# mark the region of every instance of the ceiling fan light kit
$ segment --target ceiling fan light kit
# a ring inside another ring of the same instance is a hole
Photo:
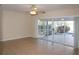
[[[30,15],[32,15],[33,16],[39,14],[35,11],[30,11]]]
[[[32,5],[31,10],[30,12],[29,12],[31,16],[34,16],[39,14],[40,13],[46,14],[45,13],[45,11],[39,11],[37,7],[34,5]]]
[[[33,6],[32,4],[32,8],[31,6],[32,10],[30,11],[30,15],[37,15],[38,14],[37,9],[34,4]]]
[[[30,14],[37,14],[36,11],[32,11],[34,10],[30,11]]]

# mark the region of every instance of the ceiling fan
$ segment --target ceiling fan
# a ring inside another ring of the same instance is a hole
[[[32,17],[33,16],[37,15],[41,13],[41,14],[45,14],[47,12],[43,11],[41,11],[35,6],[37,5],[32,5],[31,7],[31,11],[29,11],[29,13]]]

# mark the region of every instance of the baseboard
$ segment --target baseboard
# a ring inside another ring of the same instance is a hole
[[[39,39],[41,37],[32,36],[32,38]]]
[[[28,37],[29,36],[21,36],[19,37],[15,37],[6,39],[0,40],[3,41],[15,40]]]

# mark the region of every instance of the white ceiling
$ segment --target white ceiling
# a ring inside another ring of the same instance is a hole
[[[79,4],[71,4],[73,5],[69,4],[36,4],[36,7],[41,11],[49,11],[61,9],[72,8],[79,8]],[[4,4],[2,5],[3,9],[8,10],[23,11],[30,11],[31,10],[31,6],[33,5],[30,4]]]

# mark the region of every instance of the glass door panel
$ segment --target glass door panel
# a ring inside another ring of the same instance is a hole
[[[48,24],[47,20],[44,20],[44,25],[45,23],[44,28],[44,35],[43,39],[46,40],[48,39],[48,34],[47,30]]]
[[[53,25],[53,18],[52,20],[48,20],[48,25],[47,29],[48,35],[48,39],[49,41],[53,41],[54,39],[53,37],[54,33],[53,35],[54,30],[53,32],[54,23]]]
[[[65,32],[65,44],[69,45],[70,46],[74,46],[74,21],[65,21],[65,25],[67,26],[67,32]]]
[[[61,43],[61,44],[64,43],[64,21],[61,21],[61,19],[56,20],[58,21],[54,20],[54,42]]]
[[[44,37],[45,35],[45,30],[44,32],[45,28],[45,22],[42,20],[38,20],[38,33],[40,38]]]

